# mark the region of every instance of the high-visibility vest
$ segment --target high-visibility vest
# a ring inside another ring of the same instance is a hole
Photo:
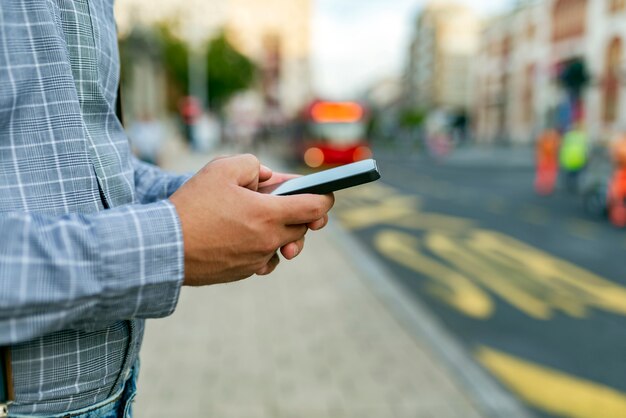
[[[560,153],[560,162],[563,169],[570,171],[576,171],[581,169],[586,165],[587,159],[587,137],[586,133],[577,130],[568,132],[564,137],[564,138]]]

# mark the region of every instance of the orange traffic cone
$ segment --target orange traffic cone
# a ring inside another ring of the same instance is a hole
[[[558,132],[554,130],[548,130],[541,135],[537,142],[536,159],[537,161],[536,166],[535,189],[539,195],[546,196],[553,193],[558,179],[558,153],[560,140]]]
[[[621,168],[616,171],[610,182],[608,193],[608,206],[609,218],[612,224],[620,228],[626,227],[626,168]]]
[[[616,168],[608,188],[608,197],[607,195],[609,218],[612,224],[620,228],[626,227],[626,136],[622,136],[615,141],[611,148],[611,155]]]

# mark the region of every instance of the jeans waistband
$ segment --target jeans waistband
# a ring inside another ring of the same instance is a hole
[[[136,391],[136,381],[138,376],[139,366],[139,361],[132,367],[129,377],[120,390],[110,397],[96,404],[77,410],[55,415],[46,415],[45,418],[87,418],[103,416],[108,412],[112,411],[118,408],[128,408],[125,404],[130,402],[134,398]],[[11,414],[9,410],[9,418],[44,418],[44,416],[34,415],[27,415]],[[117,404],[122,401],[124,404]]]

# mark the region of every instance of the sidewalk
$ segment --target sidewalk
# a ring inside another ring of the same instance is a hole
[[[396,417],[477,418],[484,417],[449,371],[431,351],[426,343],[402,326],[363,278],[363,269],[341,243],[341,236],[346,234],[337,224],[322,231],[309,234],[304,253],[291,263],[283,261],[274,274],[268,277],[255,277],[239,283],[199,289],[183,289],[176,314],[167,319],[149,321],[142,351],[140,389],[135,406],[135,417],[236,418],[379,418]],[[168,165],[173,169],[197,170],[207,159],[201,156],[185,156]]]

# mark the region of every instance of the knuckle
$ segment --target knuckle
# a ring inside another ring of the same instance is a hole
[[[258,158],[254,155],[249,153],[245,154],[242,154],[240,157],[244,160],[251,165],[256,165],[260,166],[260,162]]]
[[[316,219],[320,219],[324,216],[326,212],[326,208],[324,204],[320,201],[315,204],[312,208],[312,217]]]

